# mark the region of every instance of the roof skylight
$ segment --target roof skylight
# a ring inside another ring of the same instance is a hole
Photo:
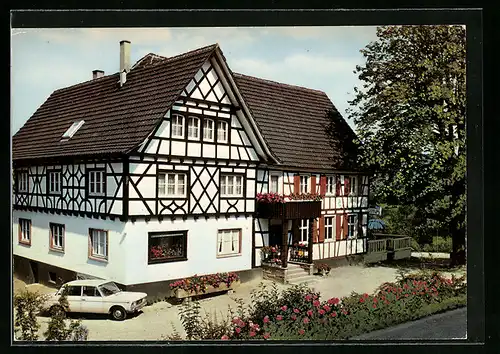
[[[70,139],[86,121],[82,120],[72,124],[68,130],[63,134],[62,139]]]

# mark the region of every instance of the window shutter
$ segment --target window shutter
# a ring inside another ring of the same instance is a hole
[[[341,240],[342,236],[342,228],[341,223],[343,219],[340,214],[339,214],[335,216],[336,226],[335,231],[336,229],[336,241]]]
[[[295,194],[299,194],[300,192],[300,177],[299,175],[295,175],[294,178],[294,192]]]
[[[325,239],[325,223],[324,216],[320,216],[319,219],[318,242],[322,243]]]
[[[321,195],[325,195],[326,193],[326,176],[320,176],[320,193]]]
[[[344,234],[344,238],[347,238],[348,232],[348,214],[343,214],[343,221],[344,223],[343,228]]]
[[[311,178],[311,193],[316,193],[316,175],[312,175]]]

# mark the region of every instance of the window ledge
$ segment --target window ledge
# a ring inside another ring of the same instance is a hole
[[[183,261],[187,261],[188,259],[187,257],[184,257],[180,258],[166,259],[150,260],[148,261],[148,265],[152,265],[165,263],[178,262]]]
[[[239,254],[233,254],[221,255],[217,255],[216,258],[218,259],[227,258],[238,257],[242,255],[242,253],[237,253]]]
[[[53,252],[64,254],[65,253],[64,248],[59,248],[49,247],[49,250]]]
[[[31,246],[31,242],[29,241],[20,241],[18,242],[20,245],[27,246]]]
[[[89,256],[88,259],[101,262],[104,263],[108,263],[108,259],[107,257],[93,256]]]

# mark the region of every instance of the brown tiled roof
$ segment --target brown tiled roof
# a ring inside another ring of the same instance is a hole
[[[286,166],[316,169],[339,169],[356,170],[356,146],[351,142],[355,139],[355,134],[344,119],[340,116],[332,103],[325,93],[317,90],[284,84],[236,73],[232,74],[243,97],[272,151],[279,158],[280,162]],[[334,112],[334,119],[331,127],[338,133],[329,138],[325,132],[325,128],[330,122],[326,114],[330,109]]]
[[[152,53],[148,53],[143,57],[136,62],[132,67],[132,69],[138,68],[140,67],[144,67],[157,64],[161,62],[166,59],[168,58],[163,56],[162,56]]]
[[[142,142],[153,129],[195,74],[218,45],[211,45],[181,55],[160,60],[154,65],[137,66],[128,73],[126,84],[120,87],[118,73],[54,91],[25,124],[13,137],[12,144],[13,160],[31,159],[52,157],[120,153],[125,153]],[[73,123],[82,120],[86,121],[72,138],[62,143],[60,138]]]

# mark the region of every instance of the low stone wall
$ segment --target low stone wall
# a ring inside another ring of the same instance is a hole
[[[262,267],[262,275],[263,279],[270,280],[282,283],[286,283],[286,269],[279,267],[262,264],[261,269]]]

